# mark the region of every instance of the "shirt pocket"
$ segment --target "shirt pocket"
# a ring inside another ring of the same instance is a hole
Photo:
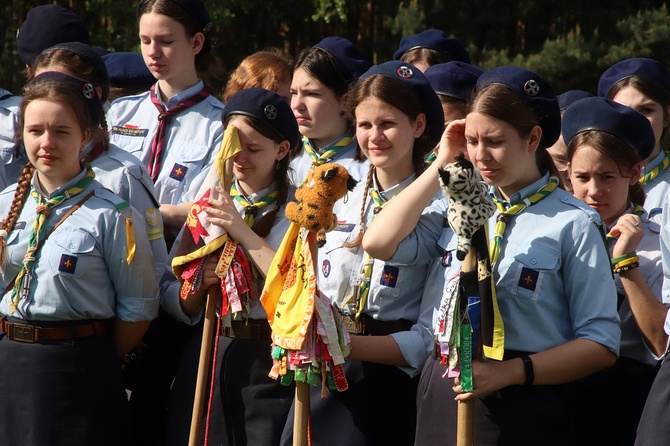
[[[442,233],[438,241],[438,246],[443,249],[443,255],[440,261],[440,265],[444,268],[450,268],[453,262],[456,258],[456,253],[458,242],[458,236],[448,227],[442,229]]]
[[[334,230],[330,232],[326,233],[326,242],[319,250],[318,262],[320,270],[318,273],[319,279],[325,283],[345,283],[345,281],[353,283],[353,277],[344,277],[340,278],[340,271],[346,271],[342,264],[343,261],[348,258],[349,254],[343,251],[350,249],[343,246],[352,239],[352,232],[347,232]],[[358,271],[359,266],[352,269],[352,276]]]
[[[172,195],[176,191],[179,195],[189,188],[190,183],[204,168],[208,158],[209,152],[208,148],[191,145],[173,143],[169,145],[163,159],[161,170],[165,172],[164,183],[164,191]]]
[[[96,239],[90,234],[84,231],[78,230],[73,230],[65,236],[61,236],[55,235],[49,238],[46,243],[49,244],[49,260],[52,271],[55,275],[77,277],[82,277],[87,271],[90,272],[95,269],[95,266],[98,262],[95,255]]]
[[[120,148],[136,157],[139,161],[143,163],[143,148],[146,139],[147,144],[151,144],[151,140],[147,139],[148,133],[148,129],[117,129],[110,132],[110,142],[114,144]],[[120,133],[127,130],[132,130],[135,134],[131,135]]]
[[[547,246],[532,246],[525,250],[515,255],[514,260],[510,269],[514,274],[513,281],[509,290],[512,295],[525,300],[538,301],[542,296],[543,283],[547,278],[547,276],[554,273],[558,265],[560,256],[558,252]]]

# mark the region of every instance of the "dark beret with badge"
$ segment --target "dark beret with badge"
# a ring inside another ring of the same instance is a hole
[[[561,133],[561,117],[558,102],[553,89],[548,82],[536,73],[516,66],[504,66],[492,69],[481,75],[477,82],[476,91],[480,91],[492,84],[504,85],[511,90],[527,105],[532,109],[539,119],[539,125],[542,131],[546,147],[553,145],[558,139]]]
[[[99,123],[103,115],[103,107],[93,85],[89,82],[60,72],[52,71],[46,71],[33,78],[26,86],[26,88],[33,85],[48,84],[57,84],[72,89],[83,102],[88,110],[92,123]]]
[[[35,7],[28,12],[25,20],[17,32],[17,47],[21,60],[29,66],[42,51],[57,44],[65,42],[81,42],[90,45],[90,37],[86,26],[76,13],[70,10],[54,4],[48,4]]]
[[[144,62],[141,53],[129,52],[112,52],[101,57],[106,65],[109,76],[110,86],[118,88],[150,88],[156,81]]]
[[[428,141],[431,148],[438,144],[444,129],[444,115],[441,103],[433,88],[424,74],[416,67],[406,62],[398,61],[391,61],[373,66],[359,78],[359,82],[374,75],[381,75],[388,76],[399,81],[408,88],[409,88],[422,106],[423,112],[426,116],[426,126],[428,134]]]
[[[345,79],[352,80],[356,80],[367,70],[368,66],[367,60],[363,54],[352,42],[345,38],[336,36],[328,36],[312,47],[319,48],[329,53],[335,60],[341,69]]]
[[[259,88],[250,88],[241,90],[232,96],[225,105],[222,118],[224,123],[232,115],[241,115],[250,117],[264,127],[276,134],[283,140],[289,140],[292,149],[297,146],[301,139],[296,119],[289,104],[275,92]]]
[[[485,72],[474,65],[459,61],[453,61],[445,63],[434,65],[428,68],[424,73],[429,82],[437,94],[447,96],[464,101],[467,101],[476,84],[478,77]]]
[[[449,37],[444,31],[435,29],[430,29],[417,34],[405,36],[401,40],[398,48],[393,55],[393,60],[399,60],[406,53],[414,49],[425,48],[434,50],[447,56],[453,61],[460,61],[470,63],[470,56],[459,39],[455,37]]]
[[[622,140],[637,151],[642,160],[647,159],[655,147],[656,142],[652,127],[648,119],[637,111],[629,107],[601,97],[591,97],[577,101],[566,109],[563,118],[563,137],[567,147],[575,135],[588,131],[598,131],[608,133]]]
[[[622,80],[633,77],[638,77],[653,83],[664,89],[670,94],[670,70],[656,60],[645,58],[633,58],[620,61],[609,68],[601,75],[598,85],[598,95],[602,97],[608,97],[609,93],[613,86]]]

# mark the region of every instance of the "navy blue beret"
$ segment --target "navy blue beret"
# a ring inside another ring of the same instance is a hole
[[[428,142],[431,147],[436,146],[442,135],[444,128],[444,115],[441,103],[437,95],[425,75],[416,67],[406,62],[398,61],[391,61],[372,66],[369,70],[360,77],[360,81],[374,75],[384,75],[399,80],[411,90],[418,100],[422,107],[423,112],[426,116],[426,128],[428,132]]]
[[[363,54],[352,42],[345,38],[334,36],[324,38],[324,39],[312,47],[319,48],[324,50],[331,54],[342,69],[346,79],[355,80],[361,76],[368,68],[367,60]]]
[[[248,116],[254,119],[263,126],[274,132],[284,140],[289,140],[292,149],[297,146],[300,140],[298,125],[290,105],[276,93],[272,91],[260,88],[247,88],[239,91],[229,98],[228,102],[225,104],[222,119],[224,122],[232,115],[241,115]]]
[[[79,42],[90,44],[90,37],[86,26],[76,13],[71,10],[52,4],[35,7],[28,12],[26,19],[20,27],[17,33],[17,48],[21,59],[27,65],[31,65],[35,58],[44,50],[57,44],[65,42]]]
[[[101,83],[100,87],[109,87],[109,77],[107,68],[102,58],[99,53],[99,51],[89,45],[79,42],[68,42],[55,45],[48,49],[53,49],[66,50],[74,53],[78,55],[86,62],[92,66],[93,70],[97,73],[97,77],[100,77]]]
[[[111,87],[126,88],[139,88],[146,87],[147,89],[157,81],[151,73],[144,62],[141,53],[127,52],[114,52],[104,55],[102,58],[108,70],[110,83]]]
[[[624,79],[632,77],[638,77],[654,83],[665,90],[670,93],[670,70],[656,60],[645,58],[633,58],[621,61],[613,65],[604,72],[599,79],[598,90],[598,95],[602,97],[608,97],[610,90],[615,84]]]
[[[593,97],[591,93],[581,90],[569,90],[557,96],[559,108],[560,110],[564,110],[573,103],[579,100],[584,98]]]
[[[399,47],[393,55],[393,60],[399,60],[406,53],[411,50],[419,48],[426,48],[435,50],[446,55],[453,61],[460,61],[470,63],[470,58],[468,53],[459,39],[455,37],[449,37],[444,31],[435,29],[430,29],[417,34],[405,36],[401,39]]]
[[[491,84],[500,84],[509,88],[525,103],[531,108],[540,120],[539,125],[541,127],[546,147],[553,145],[561,134],[561,117],[557,99],[553,89],[548,82],[536,73],[519,67],[511,66],[504,66],[492,69],[481,75],[477,82],[476,91],[480,91]]]
[[[33,78],[26,86],[37,85],[45,83],[52,83],[66,86],[76,92],[78,97],[80,98],[87,108],[91,117],[93,123],[100,123],[103,113],[103,109],[102,104],[97,94],[93,85],[89,82],[60,72],[52,71],[46,71]]]
[[[563,118],[563,137],[567,146],[574,136],[582,132],[595,130],[611,134],[622,140],[637,151],[642,160],[646,159],[652,152],[655,147],[656,142],[652,127],[647,118],[635,110],[629,107],[601,97],[592,97],[578,100],[566,109]]]
[[[197,21],[203,33],[207,33],[211,29],[212,25],[209,14],[204,4],[203,0],[169,0],[172,2],[180,6]],[[142,7],[148,0],[140,0],[137,7],[138,20],[139,18],[139,12]]]
[[[449,96],[463,101],[467,101],[476,84],[478,77],[485,72],[474,66],[464,62],[455,61],[434,65],[429,68],[423,73],[437,94]]]

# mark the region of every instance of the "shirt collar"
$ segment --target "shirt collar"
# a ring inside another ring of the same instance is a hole
[[[416,174],[412,173],[410,176],[398,184],[391,187],[383,191],[380,190],[376,177],[373,176],[373,187],[378,191],[381,198],[386,202],[390,200],[399,193],[403,190],[416,179]]]
[[[156,86],[154,93],[155,96],[166,109],[172,108],[187,99],[193,96],[199,92],[204,88],[204,83],[202,80],[198,80],[198,82],[192,86],[169,98],[167,105],[162,101],[160,93],[160,88],[157,82]]]
[[[82,171],[73,178],[63,185],[57,188],[49,194],[42,190],[37,177],[37,171],[33,176],[31,183],[32,187],[43,197],[48,199],[52,197],[60,194],[64,191],[67,190],[82,180],[87,173],[87,169],[83,167]]]
[[[507,202],[496,186],[490,186],[489,191],[489,196],[494,197],[501,202],[506,209],[536,193],[539,189],[548,183],[550,175],[547,171],[540,179],[532,183],[513,194]]]

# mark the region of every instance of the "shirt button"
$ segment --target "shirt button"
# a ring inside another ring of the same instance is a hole
[[[531,262],[531,264],[535,265],[537,262],[537,260],[536,259],[532,259]]]

